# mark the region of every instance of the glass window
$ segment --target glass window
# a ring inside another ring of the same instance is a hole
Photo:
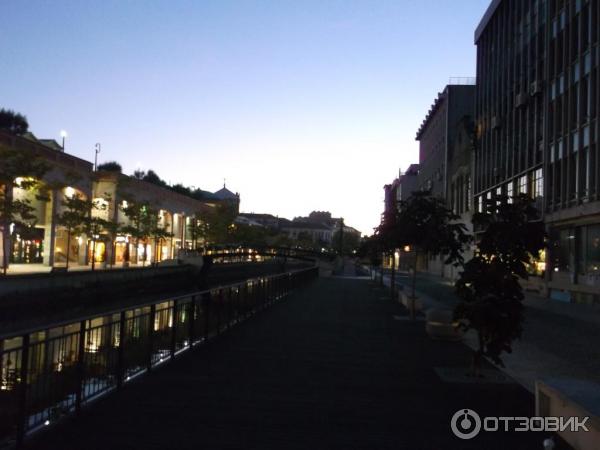
[[[583,128],[583,147],[585,147],[589,146],[590,142],[590,129],[589,125]]]
[[[525,175],[518,178],[518,193],[521,194],[527,194],[527,176]]]
[[[597,275],[600,274],[600,224],[584,227],[586,237],[585,241],[586,250],[585,273]]]
[[[514,195],[513,184],[513,183],[511,180],[507,185],[507,194],[509,203],[512,203],[512,199]]]
[[[573,67],[573,80],[572,82],[574,83],[578,81],[579,81],[580,75],[580,66],[579,62],[576,62]]]
[[[563,141],[561,138],[558,142],[557,149],[557,159],[559,159],[559,160],[563,158]]]
[[[543,172],[541,168],[535,171],[532,186],[533,191],[532,194],[533,198],[542,197],[543,197]]]
[[[589,52],[587,52],[584,57],[584,74],[589,74],[591,70],[591,53]]]
[[[555,230],[552,241],[552,248],[553,270],[556,272],[571,272],[573,264],[572,260],[575,238],[574,229],[567,229]]]

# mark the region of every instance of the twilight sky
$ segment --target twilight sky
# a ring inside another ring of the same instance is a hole
[[[419,157],[415,134],[436,95],[452,77],[475,75],[474,30],[490,0],[376,0],[166,1],[39,1],[2,1],[0,36],[0,105],[25,114],[36,137],[60,139],[60,129],[68,130],[67,152],[93,161],[95,142],[103,144],[99,161],[118,160],[129,175],[138,167],[155,170],[165,180],[216,191],[227,178],[227,188],[241,193],[241,211],[270,213],[290,218],[317,210],[328,210],[370,235],[383,208],[383,186]]]

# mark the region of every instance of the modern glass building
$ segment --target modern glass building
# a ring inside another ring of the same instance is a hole
[[[477,80],[475,102],[476,141],[473,184],[475,209],[481,209],[484,200],[500,194],[512,196],[518,193],[526,193],[536,200],[550,237],[549,249],[535,269],[542,280],[541,287],[553,297],[569,301],[600,302],[600,167],[598,159],[598,108],[600,103],[598,74],[600,13],[598,0],[493,0],[474,34],[477,47]]]

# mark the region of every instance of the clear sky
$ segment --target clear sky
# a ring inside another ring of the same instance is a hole
[[[415,134],[436,95],[452,77],[475,75],[474,30],[490,0],[378,0],[166,1],[38,1],[4,1],[0,6],[2,21],[0,29],[0,105],[27,115],[31,131],[39,137],[60,139],[60,129],[68,130],[66,151],[93,162],[95,142],[103,144],[99,161],[118,160],[128,175],[138,168],[155,170],[164,180],[216,191],[227,178],[227,187],[240,193],[242,211],[269,213],[291,218],[315,210],[328,210],[369,235],[378,223],[383,206],[383,186],[419,157]]]

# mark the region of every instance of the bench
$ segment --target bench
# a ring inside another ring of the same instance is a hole
[[[457,341],[462,339],[462,333],[453,317],[453,311],[451,310],[431,308],[426,312],[426,331],[429,336],[434,339],[444,340]]]

